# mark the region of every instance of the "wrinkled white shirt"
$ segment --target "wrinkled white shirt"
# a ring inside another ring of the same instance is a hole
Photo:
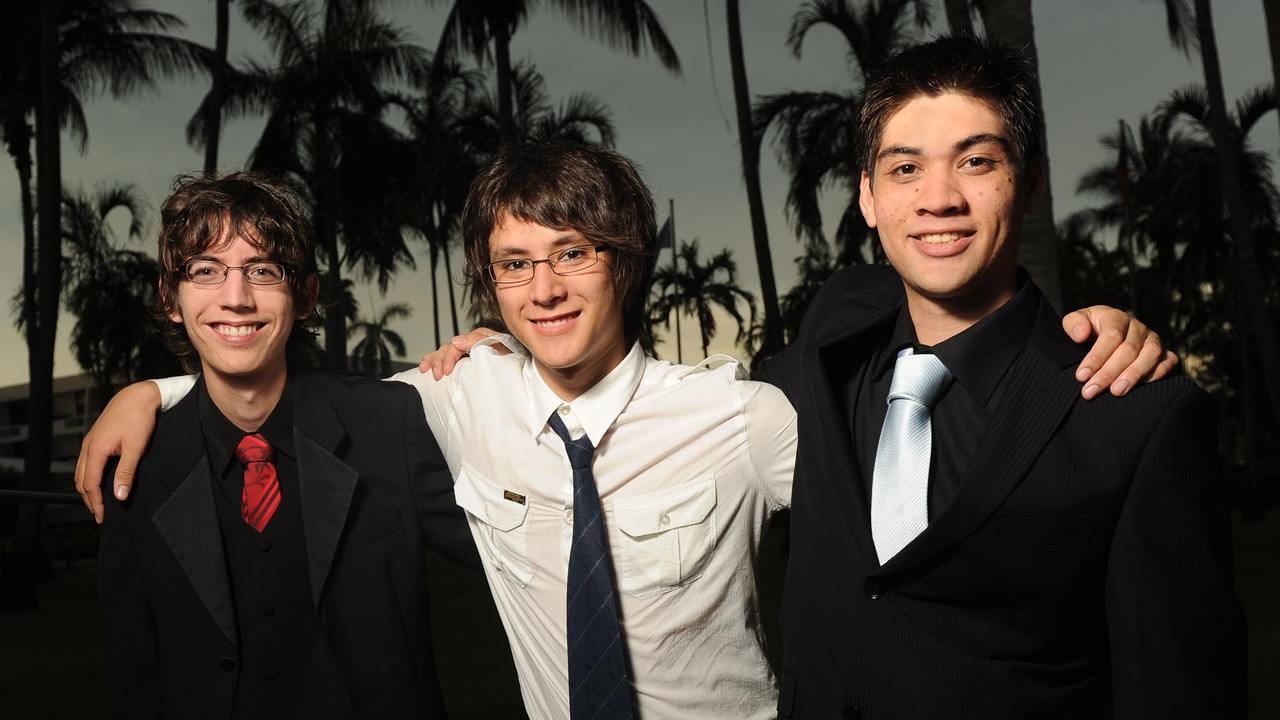
[[[585,433],[596,448],[593,460],[619,592],[621,617],[640,718],[751,720],[776,716],[776,685],[765,655],[756,590],[757,551],[771,513],[789,505],[796,447],[796,414],[780,390],[746,380],[738,363],[720,355],[692,368],[649,359],[635,345],[619,366],[581,397],[565,403],[548,388],[525,351],[507,335],[482,342],[442,381],[412,369],[393,377],[419,389],[428,421],[454,476],[457,503],[465,509],[518,670],[525,708],[532,720],[558,720],[569,717],[566,592],[573,509],[572,473],[562,441],[546,423],[552,412],[559,412],[572,438]],[[516,352],[500,356],[489,346],[501,341]]]

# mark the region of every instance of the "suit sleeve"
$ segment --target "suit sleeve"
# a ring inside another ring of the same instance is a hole
[[[120,502],[104,492],[106,514],[100,538],[99,571],[99,592],[103,618],[103,636],[112,705],[112,718],[162,718],[158,649],[154,624],[142,574],[142,562],[134,543],[130,518]],[[114,477],[113,466],[105,477]]]
[[[1216,463],[1216,411],[1205,392],[1192,387],[1176,398],[1149,440],[1138,465],[1113,538],[1106,581],[1106,606],[1110,636],[1116,717],[1140,717],[1226,719],[1246,716],[1246,646],[1244,617],[1233,587],[1229,518],[1222,502]]]
[[[464,511],[456,502],[451,474],[425,418],[422,402],[417,394],[406,390],[404,403],[406,461],[415,498],[428,543],[435,551],[466,566],[479,570],[481,563]]]

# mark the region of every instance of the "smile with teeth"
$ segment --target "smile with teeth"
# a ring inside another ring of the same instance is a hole
[[[552,329],[564,326],[571,320],[577,317],[579,313],[572,313],[574,314],[565,315],[554,318],[536,320],[532,321],[541,328]]]
[[[927,244],[945,244],[954,242],[965,236],[968,233],[952,232],[944,233],[931,233],[914,236],[919,240]]]
[[[248,325],[238,325],[216,324],[211,327],[218,333],[226,337],[233,338],[247,337],[258,331],[263,326],[258,324]]]

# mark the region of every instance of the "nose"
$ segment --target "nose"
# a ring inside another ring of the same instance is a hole
[[[539,262],[534,265],[534,275],[530,282],[530,291],[532,301],[537,304],[547,306],[553,306],[565,298],[565,291],[563,278],[552,271],[549,263]]]
[[[967,208],[967,201],[954,173],[943,171],[936,171],[925,174],[918,186],[918,193],[916,197],[916,211],[918,215],[948,216],[964,212]]]
[[[234,310],[252,310],[255,306],[254,297],[252,287],[248,282],[243,270],[239,268],[230,268],[226,278],[219,289],[219,298],[221,306],[225,309]]]

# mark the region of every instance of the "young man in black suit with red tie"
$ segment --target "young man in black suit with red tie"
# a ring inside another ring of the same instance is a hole
[[[1081,401],[1075,374],[1083,353],[1061,332],[1059,316],[1016,261],[1020,224],[1045,172],[1034,69],[1020,54],[974,40],[942,38],[892,58],[868,81],[862,109],[861,212],[879,236],[892,268],[858,268],[837,273],[813,301],[798,341],[756,374],[784,388],[799,415],[800,436],[793,500],[792,549],[783,602],[784,658],[778,714],[784,718],[1232,718],[1244,715],[1245,646],[1242,614],[1232,588],[1229,532],[1216,481],[1216,411],[1207,395],[1183,376],[1137,387],[1125,397]]]
[[[175,352],[202,375],[195,392],[157,421],[155,435],[137,471],[144,480],[126,502],[109,499],[101,543],[100,582],[114,714],[119,717],[249,718],[444,717],[429,633],[425,548],[429,546],[474,567],[479,563],[464,517],[454,501],[451,478],[426,426],[419,397],[406,385],[348,378],[298,369],[314,316],[317,280],[309,219],[287,188],[253,173],[180,179],[162,208],[160,301]]]

